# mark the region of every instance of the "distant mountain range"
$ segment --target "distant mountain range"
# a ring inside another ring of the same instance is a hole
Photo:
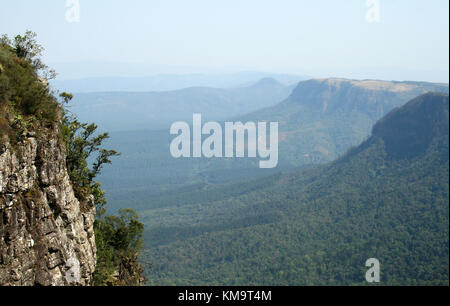
[[[272,78],[285,85],[290,85],[298,83],[299,81],[309,79],[307,76],[258,72],[238,72],[240,73],[218,74],[161,74],[152,76],[138,77],[97,77],[74,79],[57,80],[52,81],[52,86],[59,90],[77,93],[100,92],[133,92],[168,91],[178,90],[193,87],[231,88],[251,86],[259,80],[266,78]]]
[[[172,91],[156,92],[111,92],[89,93],[79,93],[75,95],[70,111],[76,114],[82,122],[96,122],[102,130],[117,131],[154,129],[169,130],[172,123],[176,121],[185,121],[192,122],[192,113],[201,113],[204,119],[217,121],[241,115],[274,105],[288,97],[296,85],[285,85],[272,78],[265,78],[246,87],[224,88],[194,87]]]
[[[307,164],[328,162],[335,159],[351,147],[359,144],[370,134],[370,130],[376,121],[393,109],[426,92],[439,92],[448,93],[449,89],[448,84],[441,84],[418,82],[394,82],[370,80],[320,79],[300,82],[291,95],[284,101],[276,105],[242,117],[237,119],[244,121],[274,121],[279,122],[280,130],[280,160],[285,163],[298,166]]]
[[[273,176],[258,181],[179,195],[180,200],[160,209],[149,209],[141,213],[146,224],[147,260],[156,264],[146,271],[151,284],[220,285],[365,285],[366,259],[377,258],[381,266],[381,285],[449,285],[449,94],[429,93],[415,98],[404,106],[393,110],[375,125],[371,136],[338,160],[328,165],[298,172]],[[331,94],[338,85],[344,87],[350,84],[329,80],[313,82],[317,86],[329,86]],[[323,113],[324,106],[322,98],[303,102]],[[358,109],[362,106],[353,101],[339,100],[351,110]],[[334,108],[333,99],[327,99],[329,105],[325,112]],[[382,111],[374,105],[374,117]],[[383,101],[373,99],[373,104],[383,105]],[[399,92],[397,88],[389,94],[385,93],[387,97]],[[373,92],[367,92],[364,100],[372,96]]]

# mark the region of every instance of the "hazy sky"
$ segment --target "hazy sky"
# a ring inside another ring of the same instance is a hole
[[[361,78],[404,79],[448,82],[449,50],[449,0],[380,0],[380,21],[371,23],[366,20],[367,6],[366,0],[123,0],[80,0],[80,21],[69,23],[66,19],[66,0],[15,0],[2,1],[0,15],[0,32],[13,35],[30,29],[38,33],[39,39],[46,49],[46,61],[66,71],[73,67],[84,67],[79,76],[102,75],[100,67],[133,63],[128,74],[150,74],[154,72],[170,72],[229,71],[250,70],[304,74],[318,77],[339,76]],[[125,69],[109,69],[109,74],[126,75]]]

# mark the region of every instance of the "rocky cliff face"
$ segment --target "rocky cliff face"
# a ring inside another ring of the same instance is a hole
[[[19,143],[12,145],[9,141],[0,145],[0,285],[90,285],[96,264],[96,249],[93,225],[95,210],[89,203],[80,203],[75,197],[66,167],[64,150],[57,136],[57,130],[47,131],[45,137],[28,133]]]

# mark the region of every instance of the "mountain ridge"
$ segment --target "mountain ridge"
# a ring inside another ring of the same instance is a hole
[[[248,114],[237,119],[241,121],[258,121],[279,122],[280,128],[280,151],[285,153],[279,157],[281,164],[285,163],[295,166],[301,166],[307,164],[315,164],[332,161],[346,152],[349,148],[359,144],[370,135],[371,130],[376,121],[395,108],[422,94],[432,91],[448,93],[448,84],[440,84],[421,82],[397,82],[370,80],[330,79],[313,79],[300,82],[289,97],[277,105]]]
[[[448,95],[440,93],[430,93],[420,96],[409,102],[403,108],[397,108],[392,111],[376,124],[373,129],[373,135],[383,139],[389,154],[397,158],[408,157],[412,157],[421,153],[424,153],[431,143],[438,137],[448,137],[449,105]],[[416,133],[410,132],[411,131],[416,131]],[[402,133],[402,137],[398,136]]]

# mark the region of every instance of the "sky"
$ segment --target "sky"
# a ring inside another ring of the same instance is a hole
[[[448,82],[449,58],[449,0],[159,0],[36,0],[4,1],[0,7],[0,33],[11,35],[23,33],[28,29],[37,33],[39,40],[46,50],[44,60],[61,72],[60,78],[75,78],[112,75],[116,76],[147,75],[158,73],[216,73],[246,71],[258,71],[307,75],[315,77],[337,77]],[[77,1],[79,5],[79,14],[74,14]]]

